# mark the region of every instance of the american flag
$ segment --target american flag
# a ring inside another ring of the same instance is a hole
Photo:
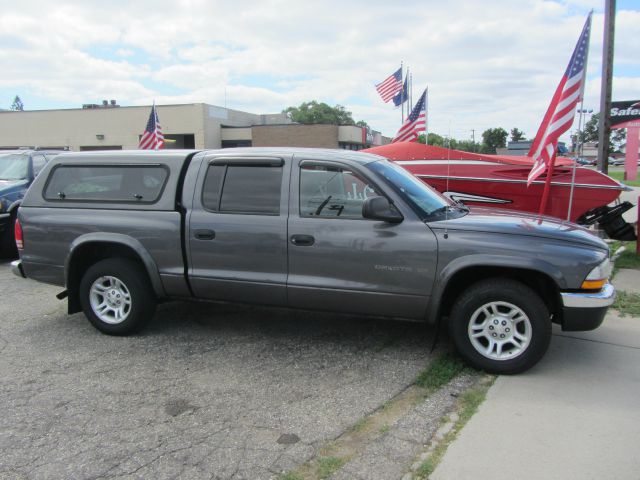
[[[403,87],[402,80],[402,67],[395,72],[380,83],[375,86],[382,99],[387,104],[397,93],[401,91]]]
[[[528,176],[527,184],[529,185],[539,176],[547,170],[551,164],[556,151],[559,137],[571,127],[574,119],[576,106],[582,98],[585,82],[585,77],[589,43],[592,13],[590,13],[585,24],[568,66],[557,88],[528,154],[534,159],[534,164]]]
[[[426,88],[416,104],[405,122],[401,127],[392,141],[391,143],[403,141],[413,141],[417,140],[419,132],[426,132]]]
[[[405,79],[403,87],[393,98],[393,102],[395,106],[399,106],[406,101],[407,101],[408,97],[408,76],[405,76]]]
[[[154,103],[145,130],[140,139],[139,145],[139,149],[157,150],[163,148],[164,144],[164,138],[161,125],[159,123],[156,107]]]

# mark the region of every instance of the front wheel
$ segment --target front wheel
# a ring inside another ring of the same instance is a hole
[[[492,373],[509,374],[520,373],[534,366],[542,357],[549,346],[551,335],[551,324],[549,312],[544,302],[532,289],[519,282],[506,279],[491,279],[472,286],[459,296],[454,305],[449,320],[449,332],[460,355],[472,366]]]
[[[156,305],[156,299],[154,293],[150,288],[146,273],[140,265],[130,260],[121,258],[101,260],[90,267],[81,280],[79,288],[80,301],[85,315],[95,328],[108,335],[127,335],[139,331],[149,320],[153,315]]]

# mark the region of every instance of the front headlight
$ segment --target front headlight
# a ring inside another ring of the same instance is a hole
[[[610,260],[607,258],[597,266],[591,270],[583,282],[581,287],[582,289],[597,290],[601,289],[607,282],[611,274],[612,270],[612,266]]]

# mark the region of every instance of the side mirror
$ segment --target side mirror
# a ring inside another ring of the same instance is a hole
[[[400,212],[391,204],[386,197],[380,196],[374,196],[366,199],[362,207],[362,214],[364,218],[383,221],[390,223],[398,223],[402,222],[404,218]]]

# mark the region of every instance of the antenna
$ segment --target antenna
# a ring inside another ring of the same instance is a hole
[[[446,188],[446,192],[449,193],[450,172],[451,150],[450,145],[451,147],[451,122],[449,119],[447,142],[447,171]],[[448,219],[448,213],[449,209],[447,205],[445,212],[445,223]],[[444,239],[448,238],[448,229],[445,225]]]

